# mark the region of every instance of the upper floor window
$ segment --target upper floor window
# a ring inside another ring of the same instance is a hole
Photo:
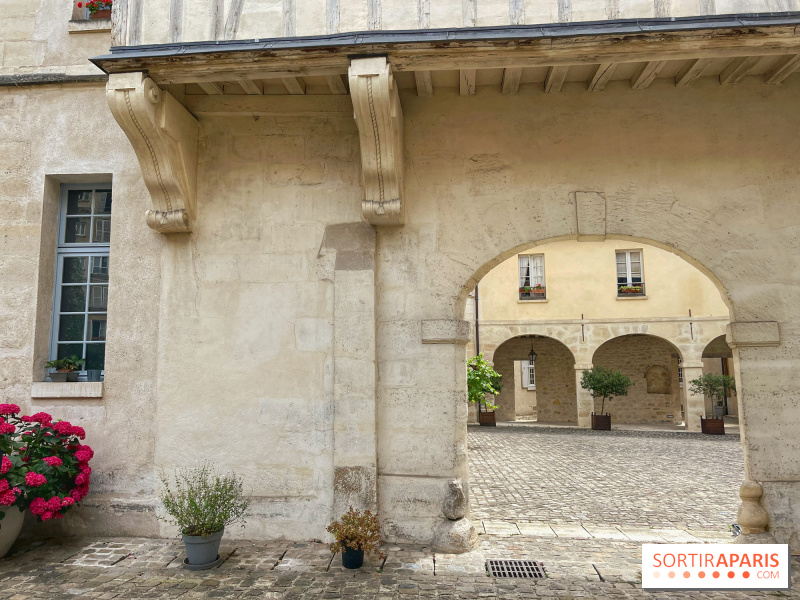
[[[85,360],[84,370],[104,370],[108,294],[112,193],[109,185],[87,185],[71,184],[62,186],[62,195],[59,213],[59,233],[57,251],[56,279],[50,359],[77,356]]]
[[[645,289],[643,275],[642,254],[641,250],[616,251],[616,267],[618,296],[622,297],[633,296],[645,296]]]
[[[535,255],[519,255],[519,299],[546,299],[546,293],[544,263],[544,255],[539,254]]]

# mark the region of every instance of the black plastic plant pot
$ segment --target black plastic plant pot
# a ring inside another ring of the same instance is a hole
[[[351,569],[358,569],[363,565],[364,555],[364,550],[358,550],[347,547],[345,547],[342,552],[342,564],[344,568]]]

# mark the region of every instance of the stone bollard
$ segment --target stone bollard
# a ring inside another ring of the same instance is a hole
[[[738,510],[737,520],[742,530],[742,534],[736,538],[735,543],[776,543],[774,536],[766,531],[769,523],[769,515],[761,504],[760,500],[763,494],[763,487],[758,483],[751,480],[745,480],[741,486],[739,494],[742,502]]]
[[[465,518],[467,507],[466,498],[463,489],[463,485],[460,479],[448,481],[449,491],[443,503],[443,513],[447,520],[441,523],[434,532],[433,547],[435,551],[445,553],[463,553],[474,549],[478,544],[478,537],[474,527],[469,520]]]

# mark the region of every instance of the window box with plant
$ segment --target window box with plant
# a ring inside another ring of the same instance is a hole
[[[519,288],[519,296],[521,300],[528,299],[546,299],[546,288],[541,284],[537,284],[533,286],[527,286]]]
[[[48,374],[52,382],[77,382],[81,366],[86,361],[75,355],[64,358],[52,360],[46,363],[46,367],[55,370]]]
[[[645,291],[643,273],[643,256],[641,250],[616,251],[617,297],[628,297],[645,296]]]
[[[88,19],[92,20],[105,19],[111,19],[112,0],[90,0],[87,2],[78,2],[78,8],[85,8],[88,14]]]
[[[193,571],[213,568],[221,562],[218,552],[225,527],[238,522],[244,523],[249,503],[243,496],[243,481],[233,471],[223,475],[218,468],[207,462],[198,467],[177,468],[171,478],[162,474],[163,489],[160,496],[167,516],[158,516],[161,520],[176,525],[182,535],[187,555],[183,567]]]
[[[334,555],[338,552],[342,551],[342,565],[348,569],[358,569],[363,565],[364,555],[376,555],[381,558],[385,556],[378,550],[381,540],[379,518],[369,510],[362,511],[356,510],[351,506],[339,521],[335,521],[326,528],[335,538],[335,542],[330,544],[330,550]]]

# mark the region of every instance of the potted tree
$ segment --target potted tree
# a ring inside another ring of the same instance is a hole
[[[601,367],[594,368],[582,371],[581,387],[589,391],[593,398],[602,398],[600,414],[591,413],[591,429],[596,430],[611,430],[611,415],[604,412],[605,401],[611,401],[614,397],[627,395],[629,388],[632,384],[631,378],[621,372]]]
[[[494,370],[484,358],[482,353],[468,360],[467,378],[468,394],[469,402],[477,403],[478,407],[479,423],[486,426],[496,426],[496,417],[494,411],[497,407],[487,400],[487,394],[495,396],[500,393],[500,381],[502,376]]]
[[[735,390],[735,380],[731,377],[727,375],[719,375],[707,373],[701,377],[690,381],[690,389],[693,394],[701,394],[711,399],[714,413],[707,418],[701,418],[701,432],[714,435],[725,435],[723,414],[724,408],[723,403],[730,390]]]
[[[160,498],[168,516],[158,516],[162,520],[177,525],[182,536],[187,554],[183,567],[193,571],[209,569],[218,565],[221,559],[218,552],[225,527],[237,522],[243,522],[249,503],[243,496],[243,481],[232,472],[223,475],[218,468],[206,462],[200,466],[176,469],[172,478],[162,474],[163,489]]]
[[[52,360],[46,362],[46,367],[56,371],[48,374],[53,382],[76,382],[78,378],[78,372],[85,361],[76,355],[64,358]]]
[[[356,510],[351,506],[339,521],[335,521],[326,528],[334,537],[336,541],[329,545],[332,553],[342,552],[342,565],[348,569],[359,569],[363,564],[364,554],[372,555],[376,554],[382,559],[384,555],[378,550],[380,542],[380,528],[378,517],[369,510],[362,511]]]

